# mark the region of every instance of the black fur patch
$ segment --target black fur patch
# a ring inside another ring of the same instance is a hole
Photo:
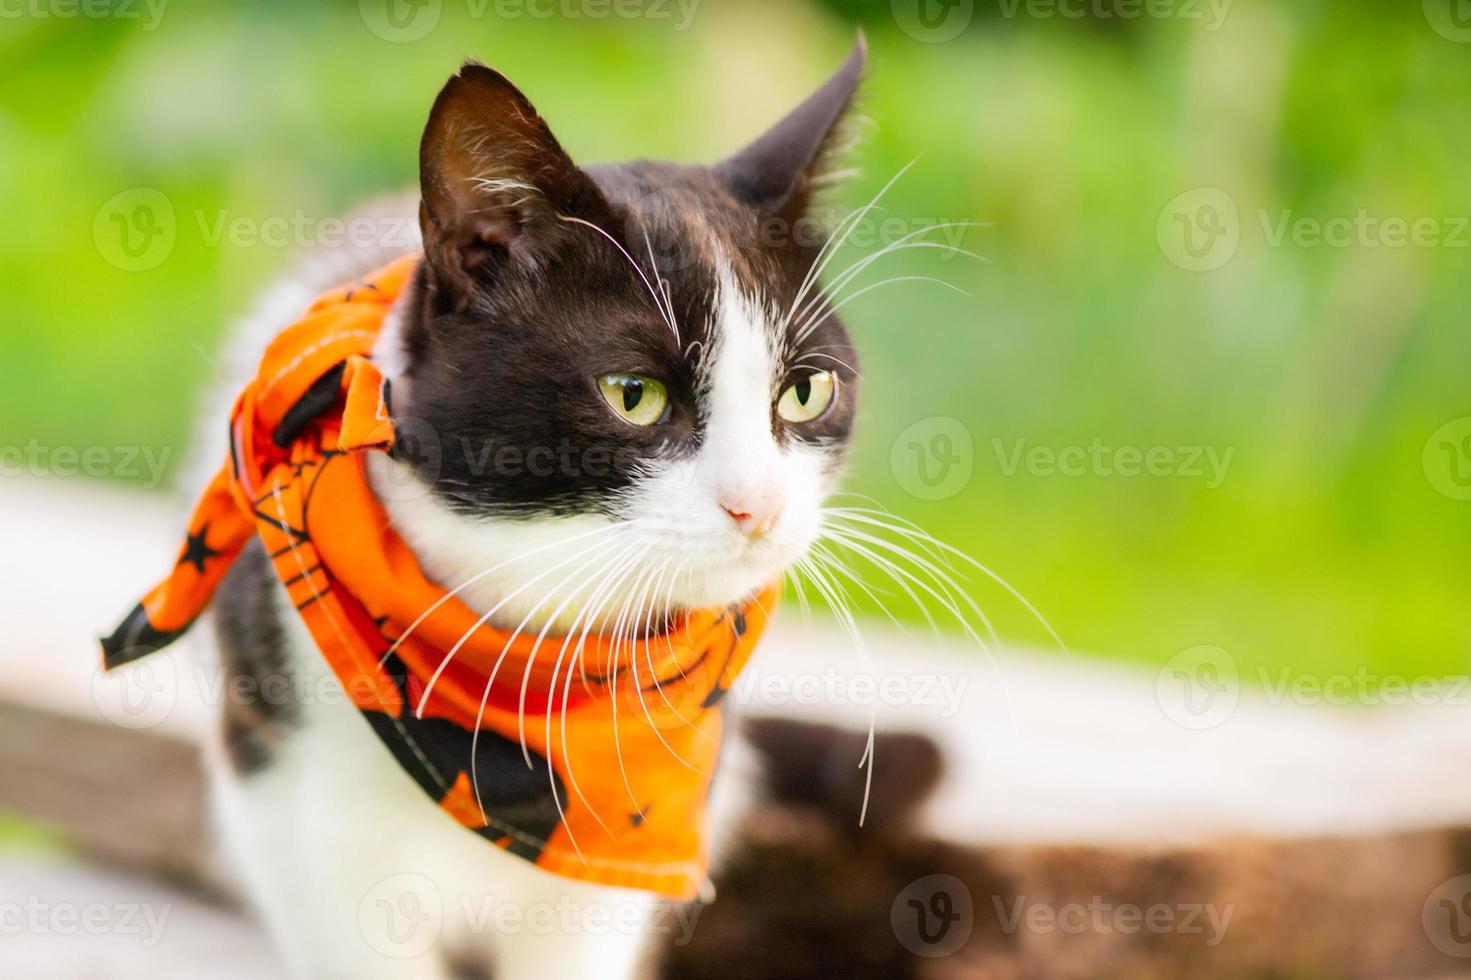
[[[813,810],[827,817],[837,830],[866,835],[902,833],[919,802],[927,798],[943,777],[943,760],[938,746],[928,737],[905,733],[881,733],[875,740],[876,771],[882,775],[868,786],[867,771],[858,769],[858,761],[863,758],[867,737],[865,733],[777,718],[748,719],[741,728],[750,742],[762,753],[767,792],[781,804]],[[867,789],[869,806],[862,828],[858,825]]]
[[[237,772],[245,776],[267,767],[274,747],[295,727],[301,712],[295,700],[296,684],[292,676],[288,640],[278,614],[279,581],[259,539],[251,539],[221,584],[214,603],[214,627],[222,664],[224,705],[222,715],[224,746]]]

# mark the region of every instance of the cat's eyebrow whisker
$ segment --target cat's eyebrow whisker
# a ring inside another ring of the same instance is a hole
[[[670,286],[660,275],[657,261],[652,250],[652,245],[648,233],[647,227],[642,229],[651,270],[652,268],[659,294],[663,299],[667,322],[671,324],[675,323],[675,317],[672,302],[672,295]]]
[[[864,294],[879,285],[905,281],[924,281],[935,282],[969,297],[969,293],[938,277],[913,275],[909,277],[894,277],[879,284],[871,285],[847,295],[841,295],[841,289],[852,284],[852,279],[845,280],[842,284],[814,298],[813,302],[804,310],[800,324],[792,330],[791,346],[798,346],[822,323],[839,312],[852,299]],[[913,244],[905,248],[922,248],[927,246],[923,244]]]
[[[841,309],[862,296],[877,289],[903,282],[930,282],[944,287],[969,298],[974,298],[971,294],[955,286],[944,280],[929,276],[914,275],[895,277],[869,285],[851,294],[832,307],[819,310],[819,314],[804,324],[797,334],[796,342],[803,340],[826,318],[837,314]]]
[[[654,302],[656,308],[670,329],[677,343],[679,339],[678,328],[672,316],[666,312],[658,293],[643,270],[618,240],[608,232],[592,222],[572,216],[560,214],[556,216],[561,220],[588,227],[604,237],[621,253],[642,281]]]
[[[875,263],[886,256],[900,252],[918,250],[940,250],[950,255],[962,255],[984,263],[990,263],[985,257],[955,245],[946,243],[914,240],[930,233],[955,228],[987,227],[990,223],[968,222],[946,222],[928,225],[907,234],[874,253],[857,260],[835,278],[834,282],[824,290],[812,296],[804,307],[788,318],[787,325],[798,319],[805,321],[809,318],[814,308],[820,308],[824,301],[836,294]]]
[[[782,321],[780,333],[784,336],[804,299],[814,284],[818,282],[823,272],[863,218],[877,207],[879,200],[919,161],[917,156],[903,166],[878,192],[868,204],[851,215],[845,222],[840,224],[841,234],[835,233],[824,246],[798,291],[788,312]]]
[[[795,358],[792,363],[796,365],[805,363],[809,358],[826,358],[845,368],[859,379],[863,379],[862,373],[839,357],[819,351],[809,351]]]
[[[796,313],[798,307],[819,277],[832,256],[851,233],[852,229],[866,212],[861,209],[856,209],[843,218],[833,230],[822,246],[801,283],[791,305],[781,321],[783,329],[790,324]]]

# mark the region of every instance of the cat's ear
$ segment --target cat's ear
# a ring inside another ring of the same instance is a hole
[[[822,87],[754,142],[715,167],[735,197],[767,213],[795,220],[805,212],[814,191],[830,178],[834,160],[844,148],[843,129],[846,116],[864,76],[867,60],[867,43],[862,33],[846,60]]]
[[[469,299],[479,275],[505,263],[537,264],[550,255],[567,233],[561,216],[596,212],[603,198],[591,179],[573,163],[528,99],[498,71],[470,61],[439,92],[420,145],[421,223],[426,257],[437,292],[448,306],[461,309]]]

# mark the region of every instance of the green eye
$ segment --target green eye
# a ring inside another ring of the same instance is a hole
[[[625,420],[637,426],[646,427],[667,420],[670,402],[667,390],[661,382],[645,376],[612,374],[599,378],[599,387],[608,404]]]
[[[822,415],[833,401],[837,387],[837,379],[832,372],[825,371],[805,375],[786,388],[778,400],[777,411],[781,418],[792,423],[800,423],[810,421]]]

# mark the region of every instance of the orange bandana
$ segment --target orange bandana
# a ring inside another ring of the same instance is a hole
[[[618,643],[594,636],[575,644],[492,629],[452,593],[427,578],[368,485],[364,454],[392,449],[395,437],[387,383],[369,358],[381,325],[416,267],[410,255],[354,285],[328,292],[274,342],[232,411],[231,456],[196,506],[178,564],[103,644],[108,669],[148,655],[181,635],[207,607],[219,582],[253,535],[259,536],[283,585],[348,696],[402,767],[451,817],[506,850],[567,877],[690,898],[706,880],[705,809],[721,738],[721,700],[748,660],[778,595],[774,586],[744,607],[691,614],[664,636]]]

